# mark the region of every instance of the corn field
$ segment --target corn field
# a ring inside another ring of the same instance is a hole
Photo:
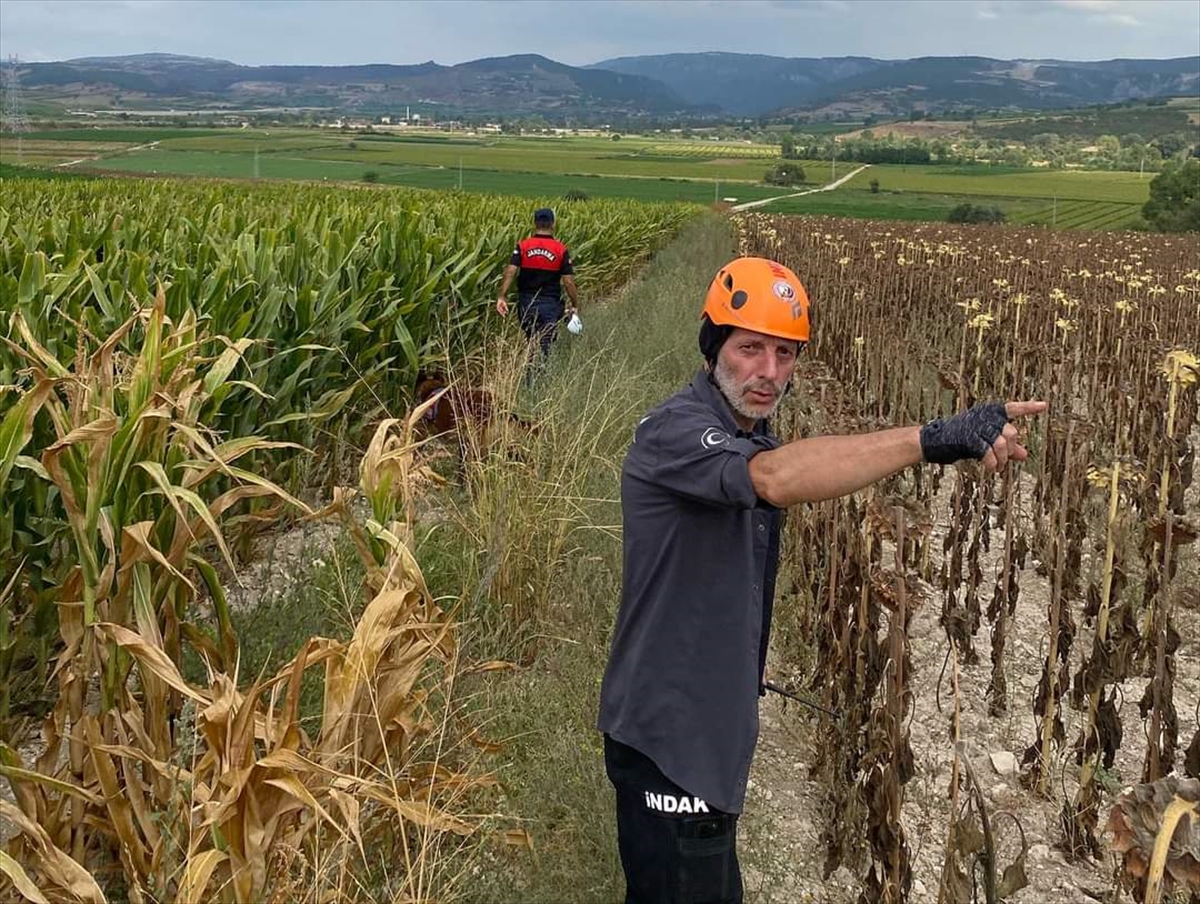
[[[467,792],[495,783],[441,744],[458,657],[454,619],[433,601],[409,549],[417,408],[409,412],[415,372],[453,346],[467,356],[494,328],[487,318],[502,269],[529,216],[526,205],[504,199],[312,187],[84,181],[5,185],[0,214],[0,769],[16,800],[0,802],[0,815],[17,832],[0,853],[3,880],[31,901],[104,901],[114,887],[130,902],[429,899],[441,838],[473,831],[460,812]],[[348,643],[313,637],[284,669],[246,685],[223,583],[236,573],[237,538],[286,518],[343,519],[368,572],[364,610]],[[695,211],[689,207],[590,201],[558,209],[586,300],[616,286]],[[318,468],[297,466],[309,452],[336,462],[329,450],[348,435],[361,460],[358,487],[371,512],[365,523],[352,514],[352,494],[332,481],[333,502],[316,512],[300,498]],[[297,708],[303,675],[315,666],[324,670],[324,701],[316,734],[300,727]],[[19,748],[33,736],[37,762],[26,762]],[[395,859],[367,855],[382,842]]]
[[[953,769],[945,794],[944,857],[938,902],[1003,901],[1024,886],[1027,847],[1020,819],[996,819],[963,752],[971,738],[965,721],[1023,712],[1028,726],[1019,755],[1021,785],[1058,809],[1056,845],[1069,859],[1113,857],[1122,886],[1144,901],[1200,899],[1200,686],[1196,662],[1180,663],[1181,624],[1200,625],[1200,570],[1194,542],[1200,532],[1194,466],[1200,435],[1200,248],[1192,238],[1056,235],[1034,230],[925,226],[900,230],[840,221],[749,215],[738,220],[742,253],[775,258],[801,273],[813,302],[815,364],[799,381],[820,404],[830,430],[853,432],[949,415],[980,400],[1048,400],[1049,414],[1021,427],[1030,440],[1031,462],[991,477],[974,463],[911,473],[853,498],[815,506],[790,518],[786,559],[801,606],[800,627],[814,645],[807,685],[836,716],[820,718],[815,774],[827,789],[824,832],[826,874],[845,864],[861,870],[863,903],[907,901],[913,880],[910,835],[901,817],[906,784],[916,775],[910,727],[918,702],[936,696]],[[937,607],[942,636],[941,673],[914,675],[909,624],[919,607]],[[1039,682],[1027,699],[1012,693],[1015,641],[1040,649]],[[1016,616],[1041,603],[1021,594],[1035,576],[1049,586],[1039,636],[1013,637]],[[1137,756],[1137,774],[1122,776],[1131,789],[1118,798],[1100,785],[1123,748]],[[966,699],[959,682],[980,675],[981,699]],[[1001,835],[1016,858],[1000,863]],[[1136,708],[1141,737],[1126,729]]]

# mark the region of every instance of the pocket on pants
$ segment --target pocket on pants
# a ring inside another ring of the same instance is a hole
[[[678,884],[681,900],[698,904],[731,904],[741,899],[740,877],[735,870],[735,819],[730,814],[706,817],[680,819],[678,830]]]

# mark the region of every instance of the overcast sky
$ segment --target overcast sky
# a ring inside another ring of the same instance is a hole
[[[800,57],[859,55],[887,59],[952,55],[1079,60],[1192,56],[1200,53],[1200,3],[1195,0],[687,0],[503,0],[394,0],[0,0],[0,55],[35,61],[154,52],[216,57],[247,65],[277,64],[456,63],[481,57],[533,52],[579,66],[616,56],[716,50]]]

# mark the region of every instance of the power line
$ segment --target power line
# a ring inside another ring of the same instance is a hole
[[[21,103],[19,77],[19,60],[17,55],[9,55],[3,74],[4,98],[3,121],[3,131],[16,135],[17,157],[20,161],[23,156],[22,135],[30,131],[30,125]]]
[[[9,55],[4,71],[4,130],[14,134],[18,134],[30,131],[30,124],[24,112],[20,96],[19,73],[19,60],[17,55]]]

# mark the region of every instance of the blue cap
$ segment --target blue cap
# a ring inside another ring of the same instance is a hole
[[[534,219],[535,223],[553,223],[555,219],[553,210],[549,208],[540,208],[534,212]]]

